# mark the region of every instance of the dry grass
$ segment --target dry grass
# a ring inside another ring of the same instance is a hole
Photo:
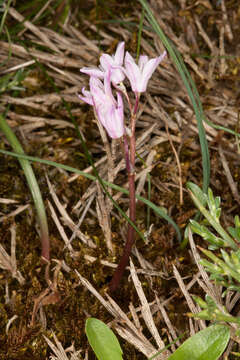
[[[191,254],[177,250],[175,234],[168,224],[151,215],[153,226],[147,245],[138,240],[121,290],[114,300],[108,296],[107,286],[125,240],[126,226],[96,183],[91,183],[80,176],[69,174],[63,170],[38,165],[34,166],[45,200],[50,228],[52,252],[52,258],[57,260],[56,269],[51,262],[53,279],[45,283],[43,270],[40,265],[38,235],[34,211],[23,176],[16,161],[1,155],[0,196],[0,267],[4,270],[1,275],[1,325],[2,330],[0,355],[5,359],[49,358],[51,351],[46,349],[48,343],[56,359],[78,359],[75,347],[85,359],[92,358],[83,333],[85,319],[91,315],[109,323],[125,341],[123,347],[127,358],[140,359],[152,356],[156,351],[188,329],[191,334],[206,326],[205,321],[197,321],[181,315],[189,310],[194,313],[199,310],[191,298],[191,293],[209,293],[221,306],[225,305],[230,313],[239,299],[226,299],[227,305],[219,296],[219,289],[210,282],[202,267],[193,265],[199,256],[191,237]],[[118,141],[109,141],[100,128],[101,138],[91,111],[81,103],[76,95],[87,82],[86,77],[78,72],[81,67],[97,65],[100,53],[99,40],[102,50],[111,53],[119,40],[125,40],[128,51],[135,52],[136,46],[133,39],[138,29],[130,30],[120,24],[105,24],[99,28],[89,12],[79,19],[74,8],[59,31],[27,21],[23,21],[23,28],[11,44],[4,40],[0,40],[0,63],[5,62],[11,49],[11,56],[0,70],[0,76],[21,69],[28,71],[23,83],[25,89],[16,96],[9,92],[3,93],[0,99],[1,112],[10,104],[7,121],[20,140],[28,154],[75,166],[88,173],[92,171],[82,154],[83,150],[62,101],[68,102],[101,177],[127,188],[121,145]],[[182,229],[195,211],[185,189],[186,181],[190,180],[201,185],[201,158],[195,115],[180,79],[170,60],[166,59],[157,70],[149,85],[148,92],[142,99],[137,126],[137,154],[145,161],[146,167],[138,159],[136,181],[137,193],[146,196],[146,175],[151,172],[152,190],[152,202],[164,207]],[[209,1],[192,1],[190,7],[187,1],[158,1],[152,1],[152,8],[160,26],[182,54],[198,88],[207,120],[234,130],[239,129],[239,45],[239,6],[237,1],[221,1],[217,7]],[[211,187],[224,201],[224,225],[231,224],[239,209],[239,143],[234,137],[205,124],[211,157]],[[154,58],[163,51],[163,46],[145,21],[140,52]],[[146,232],[146,209],[138,203],[138,227]],[[8,23],[22,22],[24,16],[11,6],[8,15]],[[114,199],[127,211],[127,200],[124,194],[113,192]],[[60,91],[56,92],[35,60],[41,63]],[[125,21],[139,21],[140,11],[131,9],[131,14]],[[7,148],[7,141],[1,135],[1,146]],[[166,359],[169,353],[160,354],[159,359]],[[49,341],[52,329],[55,345]]]

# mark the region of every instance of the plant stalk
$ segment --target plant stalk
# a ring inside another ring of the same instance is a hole
[[[131,116],[131,126],[130,149],[130,162],[128,152],[125,145],[126,168],[128,173],[129,191],[129,217],[131,221],[135,224],[136,218],[136,207],[135,184],[135,162],[136,146],[135,133],[136,115],[138,107],[139,102],[139,98],[136,93],[136,100],[135,104],[134,109]],[[129,262],[129,258],[131,253],[132,248],[135,242],[135,229],[128,223],[127,240],[123,252],[123,253],[117,268],[109,285],[110,292],[113,293],[116,291],[119,286],[125,270]],[[124,140],[126,146],[126,137]]]

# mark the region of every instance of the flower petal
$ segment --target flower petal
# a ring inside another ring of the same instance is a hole
[[[117,47],[116,52],[114,58],[114,63],[121,66],[123,63],[124,54],[125,42],[120,42]]]
[[[156,58],[150,59],[145,65],[142,72],[142,81],[141,85],[142,89],[142,92],[145,92],[147,87],[147,84],[153,73],[156,69],[161,61],[162,61],[166,54],[166,52],[165,51],[162,55]]]
[[[141,80],[141,75],[139,67],[136,64],[132,56],[127,52],[125,56],[125,73],[129,80],[133,91],[136,92],[139,84]]]
[[[114,66],[114,60],[111,56],[107,54],[103,54],[100,58],[100,62],[101,66],[102,67],[104,71],[108,71],[111,67],[113,64]]]
[[[159,64],[160,60],[157,58],[153,59],[152,59],[147,62],[144,67],[142,73],[141,85],[140,86],[139,92],[145,92],[147,87],[148,82],[152,75],[155,70]]]
[[[141,55],[139,58],[138,65],[140,69],[141,73],[142,72],[145,65],[149,60],[148,61],[148,56],[144,55]]]
[[[93,101],[91,93],[88,91],[84,89],[86,88],[82,88],[82,93],[84,96],[81,95],[81,94],[77,94],[80,99],[86,103],[90,104],[88,105],[93,105]]]
[[[111,56],[107,54],[103,54],[100,58],[101,67],[105,72],[111,70],[111,80],[115,85],[120,83],[124,80],[125,76],[125,75],[122,69],[122,65],[124,53],[124,42],[123,42],[118,45],[118,47],[115,56],[111,57]]]
[[[98,78],[103,78],[104,76],[104,75],[103,71],[98,68],[92,68],[84,67],[80,69],[80,72],[84,73],[90,76],[92,76]]]
[[[112,72],[110,68],[109,70],[105,72],[104,77],[104,88],[105,94],[107,98],[108,101],[113,103],[115,106],[116,102],[112,93],[111,82],[111,74]]]
[[[102,122],[109,136],[113,138],[117,138],[122,137],[125,131],[124,129],[123,112],[123,102],[121,94],[118,91],[117,96],[117,100],[118,106],[112,106],[110,107],[105,115],[106,116],[104,124],[103,122]]]
[[[122,68],[123,67],[114,67],[116,66],[112,67],[112,69],[111,80],[114,85],[118,85],[119,84],[124,80],[125,76],[124,72]]]

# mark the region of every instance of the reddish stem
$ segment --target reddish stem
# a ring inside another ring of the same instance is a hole
[[[128,223],[128,228],[127,239],[123,252],[123,253],[117,268],[109,285],[110,292],[112,293],[116,291],[119,285],[123,275],[125,269],[129,261],[129,258],[131,253],[132,247],[135,241],[135,231],[133,227],[129,224]],[[129,186],[130,208],[130,212],[129,216],[132,221],[135,222],[136,216],[135,195],[135,177],[134,173],[130,174],[129,175]]]
[[[47,233],[47,237],[45,234],[45,236],[41,238],[42,251],[41,252],[41,259],[42,263],[48,263],[50,260],[50,248],[49,237]]]
[[[131,126],[130,149],[130,162],[129,159],[128,150],[125,150],[126,163],[126,167],[128,172],[129,188],[129,217],[132,222],[135,223],[136,217],[136,208],[135,185],[135,153],[136,151],[135,134],[136,113],[137,113],[139,99],[136,94],[136,101],[133,112],[131,118]],[[128,263],[132,248],[135,242],[135,230],[129,223],[128,225],[127,240],[124,248],[123,253],[117,268],[109,285],[110,292],[112,293],[116,291],[119,286],[121,280],[126,267]],[[127,165],[130,163],[130,166]]]

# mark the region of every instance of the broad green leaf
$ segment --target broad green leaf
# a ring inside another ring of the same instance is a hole
[[[86,322],[85,329],[88,340],[95,354],[99,360],[122,360],[122,350],[118,341],[116,337],[110,328],[105,324],[101,321],[95,318],[89,318]]]
[[[189,359],[194,360],[217,360],[221,355],[224,351],[228,343],[230,336],[230,331],[228,327],[223,325],[213,325],[199,332],[185,341],[169,358],[168,360],[185,360]]]

